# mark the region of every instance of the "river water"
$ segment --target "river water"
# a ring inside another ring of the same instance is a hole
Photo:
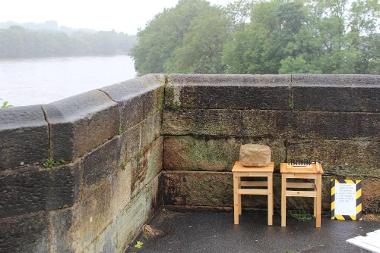
[[[136,77],[133,60],[130,56],[112,56],[110,57],[75,57],[53,58],[10,60],[0,60],[0,107],[4,100],[15,106],[49,103],[58,100],[87,91],[116,83]]]

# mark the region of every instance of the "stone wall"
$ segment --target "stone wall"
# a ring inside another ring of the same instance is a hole
[[[164,138],[164,170],[162,186],[165,205],[188,208],[231,208],[233,203],[231,169],[234,161],[238,159],[239,145],[247,143],[261,143],[269,145],[272,149],[272,156],[276,164],[275,187],[275,207],[279,209],[280,197],[279,163],[290,159],[311,158],[321,161],[325,172],[323,179],[323,208],[327,211],[330,207],[330,178],[335,177],[346,177],[363,179],[364,212],[380,212],[380,76],[360,75],[170,75],[165,90],[165,100],[162,131]],[[266,208],[265,197],[249,197],[242,203],[248,207]],[[312,207],[310,200],[303,198],[289,198],[290,209]]]
[[[231,168],[234,161],[238,159],[239,146],[244,143],[263,143],[271,146],[277,168],[280,162],[295,158],[309,157],[321,161],[325,169],[323,199],[324,210],[329,208],[329,179],[336,176],[364,179],[364,212],[380,212],[380,88],[380,77],[367,75],[149,75],[85,93],[46,105],[0,109],[0,252],[123,252],[158,207],[162,205],[184,208],[232,208]],[[265,208],[262,197],[244,200],[246,207]],[[291,199],[291,208],[305,207],[308,202],[303,199]],[[279,207],[279,176],[277,170],[275,178],[276,207]]]
[[[141,227],[151,216],[158,205],[157,196],[159,177],[162,166],[162,139],[160,133],[165,77],[160,75],[150,75],[85,93],[46,105],[10,108],[0,111],[0,252],[123,252],[139,231]]]

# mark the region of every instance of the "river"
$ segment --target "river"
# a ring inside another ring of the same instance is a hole
[[[49,103],[58,100],[84,92],[130,79],[136,76],[133,60],[130,56],[112,56],[108,57],[74,57],[10,60],[0,60],[0,106],[4,101],[8,101],[11,105],[18,106]]]

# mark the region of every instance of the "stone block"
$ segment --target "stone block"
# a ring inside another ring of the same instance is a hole
[[[130,160],[135,157],[140,153],[141,145],[141,124],[138,124],[133,127],[130,128],[122,134],[120,138],[121,152],[120,151],[121,159],[121,163],[124,165]]]
[[[119,128],[119,114],[117,104],[110,99],[105,93],[97,90],[87,92],[43,106],[47,116],[46,116],[50,126],[50,145],[51,157],[55,160],[62,160],[69,161],[82,156],[118,134]]]
[[[239,159],[241,163],[243,166],[254,167],[266,166],[270,164],[271,162],[271,151],[270,147],[266,145],[256,144],[245,144],[241,146],[240,147],[240,154]]]
[[[303,159],[307,158],[321,162],[325,172],[333,175],[350,176],[376,176],[380,175],[380,169],[378,165],[380,164],[380,142],[376,142],[363,140],[328,140],[312,139],[310,140],[291,140],[287,142],[287,156],[288,160],[293,159]]]
[[[200,136],[175,136],[171,137],[169,136],[164,138],[164,170],[196,170],[219,171],[231,171],[232,165],[239,157],[239,148],[242,140],[234,138],[208,138]]]
[[[109,95],[113,100],[117,102],[120,111],[121,127],[122,132],[144,120],[147,116],[155,113],[161,111],[162,107],[165,79],[163,75],[147,75],[100,89]]]
[[[282,139],[259,138],[250,138],[246,137],[242,138],[242,144],[253,143],[265,145],[269,146],[271,150],[271,159],[275,164],[275,171],[279,171],[280,163],[285,161],[286,159],[286,150],[285,143],[286,141]]]
[[[114,174],[112,175],[110,179],[111,183],[111,202],[110,207],[112,211],[112,216],[116,216],[120,211],[122,209],[126,207],[130,201],[131,197],[132,172],[128,167],[126,164],[125,167],[120,169]]]
[[[118,231],[117,236],[117,252],[124,252],[125,250],[136,236],[140,233],[142,227],[147,221],[151,217],[152,201],[152,195],[157,189],[154,188],[154,184],[148,186],[143,188],[137,195],[133,197],[129,205],[123,210],[119,214],[115,219],[115,229]],[[153,182],[158,182],[158,176],[151,181]]]
[[[55,211],[50,211],[49,214],[50,239],[50,252],[70,253],[74,253],[75,249],[72,246],[73,239],[70,232],[73,217],[71,208],[66,208],[68,209],[63,209]]]
[[[116,171],[121,168],[119,163],[120,159],[120,137],[117,137],[100,146],[95,150],[90,153],[83,158],[83,181],[86,186],[92,185],[111,175]]]
[[[349,86],[343,87],[309,86],[292,87],[292,100],[294,110],[315,111],[347,112],[380,112],[380,89],[373,87],[353,87]]]
[[[380,88],[379,90],[380,78],[375,75],[315,75],[297,74],[292,76],[292,96],[294,108],[296,110],[329,111],[362,112],[380,112]]]
[[[41,163],[48,158],[49,139],[48,134],[48,125],[45,120],[43,112],[40,105],[32,105],[34,106],[20,107],[14,107],[0,110],[0,171],[29,164]]]
[[[141,153],[141,155],[135,158],[128,162],[126,166],[126,170],[131,170],[132,180],[131,185],[132,197],[139,193],[143,187],[150,183],[152,179],[158,175],[162,169],[162,160],[163,146],[163,142],[162,138],[158,138],[152,143],[150,147]]]
[[[38,168],[37,168],[23,172],[13,173],[9,175],[3,173],[0,177],[0,186],[2,194],[2,198],[0,200],[0,217],[4,217],[39,211],[44,210],[48,201],[49,183],[49,171],[38,171]]]
[[[148,217],[152,217],[159,209],[162,205],[162,201],[160,198],[160,189],[159,187],[160,183],[161,173],[151,180],[147,186],[147,190],[148,192],[147,197],[148,213]]]
[[[164,205],[195,208],[198,207],[221,208],[230,208],[233,206],[232,175],[230,172],[166,172],[162,174],[162,190]],[[267,198],[263,196],[250,196],[243,199],[243,206],[248,207],[262,209],[267,209]],[[289,210],[294,209],[299,209],[312,210],[313,206],[311,200],[306,198],[289,198],[287,202]],[[330,209],[330,177],[323,177],[323,201],[322,205],[324,210],[327,211]],[[274,184],[274,202],[276,210],[280,208],[281,193],[280,184],[280,175],[275,173]]]
[[[285,139],[288,135],[288,125],[291,122],[287,122],[284,119],[290,118],[291,113],[286,111],[258,110],[247,110],[242,112],[242,136],[248,136],[258,138],[283,138]]]
[[[240,112],[236,111],[216,110],[201,110],[197,111],[194,111],[194,115],[193,119],[194,129],[192,132],[195,134],[201,135],[224,136],[238,136],[241,130],[241,126],[240,122],[241,120],[241,116]]]
[[[300,138],[309,137],[314,137],[326,139],[344,139],[365,138],[379,140],[380,136],[378,133],[380,132],[380,114],[370,113],[341,113],[319,112],[298,112],[294,114],[294,120],[290,120],[291,129],[289,130],[293,136],[299,136]]]
[[[130,228],[136,222],[140,220],[145,222],[147,218],[146,214],[148,206],[147,203],[147,194],[144,186],[131,200],[131,172],[126,169],[122,170],[120,169],[114,174],[97,183],[97,188],[91,186],[82,199],[73,209],[73,217],[70,236],[73,240],[72,248],[79,252],[123,252],[125,244],[130,243],[132,239],[137,235],[138,230],[121,231],[120,229]],[[140,218],[137,213],[125,216],[130,208],[134,208],[135,205],[143,210],[137,210],[145,213]],[[133,238],[122,238],[119,234],[132,233]],[[137,204],[136,198],[142,197],[143,202],[141,206]]]
[[[305,139],[309,138],[334,139],[344,139],[365,138],[377,140],[380,138],[378,134],[380,130],[380,114],[374,113],[348,113],[309,111],[266,111],[248,110],[242,112],[243,136],[262,137],[268,136],[272,138],[284,138]]]
[[[180,108],[224,109],[280,109],[284,110],[288,109],[289,87],[291,80],[290,75],[213,75],[175,74],[168,77],[168,84],[165,89],[165,107],[168,109],[177,110]]]
[[[190,134],[193,132],[194,126],[194,112],[189,110],[178,111],[178,112],[164,110],[163,115],[162,127],[161,131],[162,135],[183,135]]]
[[[380,213],[380,179],[378,178],[365,178],[362,182],[362,187],[363,207],[363,211],[366,213]]]
[[[92,243],[103,230],[107,227],[114,217],[112,217],[113,211],[111,205],[111,194],[112,190],[111,181],[107,178],[102,181],[97,188],[92,187],[90,192],[82,197],[79,203],[72,208],[72,216],[71,235],[73,239],[72,246],[76,251],[81,252]]]
[[[315,86],[336,87],[378,87],[380,81],[380,77],[377,75],[355,74],[292,74],[292,83],[291,81],[292,86]]]
[[[97,237],[94,241],[83,250],[85,252],[91,252],[112,253],[123,253],[126,251],[121,251],[121,250],[117,248],[117,235],[118,231],[115,228],[115,223],[113,222],[108,225]]]
[[[194,134],[199,135],[222,136],[241,136],[241,112],[237,110],[200,110],[163,111],[162,135],[179,135]]]
[[[37,252],[41,253],[45,253],[49,252],[48,231],[48,225],[47,216],[45,212],[38,212],[20,216],[16,216],[4,218],[0,218],[0,252],[19,253],[33,253]]]
[[[148,149],[155,140],[160,137],[161,121],[161,113],[156,113],[150,116],[149,116],[141,122],[133,127],[130,128],[121,135],[121,162],[126,163],[133,158],[144,152],[144,150]]]
[[[0,175],[0,191],[3,195],[0,199],[0,218],[45,210],[52,210],[72,206],[78,197],[80,174],[77,163],[53,168],[48,170],[37,167],[30,167],[10,173],[4,173]]]
[[[270,146],[272,150],[272,159],[277,166],[285,160],[286,151],[283,140],[240,138],[215,138],[200,136],[167,136],[164,140],[164,170],[170,170],[191,171],[195,170],[216,171],[231,171],[233,165],[239,158],[239,149],[242,144],[254,142]]]
[[[188,109],[190,110],[172,111],[164,111],[163,118],[162,135],[204,135],[226,137],[237,137],[242,136],[260,138],[269,138],[273,139],[278,138],[285,139],[289,138],[302,139],[310,138],[333,139],[343,139],[364,138],[373,139],[378,141],[380,138],[380,114],[376,113],[353,113],[333,112],[311,111],[288,111],[266,110],[196,110]]]
[[[155,140],[160,137],[161,125],[161,113],[156,113],[146,118],[141,124],[141,149],[143,150],[150,146],[151,143]]]
[[[163,178],[163,196],[165,205],[191,206],[194,207],[199,206],[222,207],[232,207],[232,175],[228,172],[166,172],[162,174]]]

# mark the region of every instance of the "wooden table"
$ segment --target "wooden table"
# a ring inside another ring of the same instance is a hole
[[[281,226],[284,227],[286,226],[286,197],[309,197],[314,198],[314,216],[316,219],[316,227],[320,228],[321,224],[321,213],[322,191],[322,179],[323,171],[322,167],[320,163],[313,163],[304,167],[297,166],[286,163],[281,163],[280,170],[282,175],[281,194]],[[315,181],[313,182],[288,182],[287,179],[307,179]]]
[[[238,160],[234,165],[232,170],[233,176],[234,205],[234,224],[239,224],[239,216],[242,212],[241,195],[268,195],[268,225],[273,225],[273,178],[274,162],[270,163],[268,166],[262,167],[244,167]],[[267,181],[245,181],[241,180],[242,177],[247,178],[267,178]]]

